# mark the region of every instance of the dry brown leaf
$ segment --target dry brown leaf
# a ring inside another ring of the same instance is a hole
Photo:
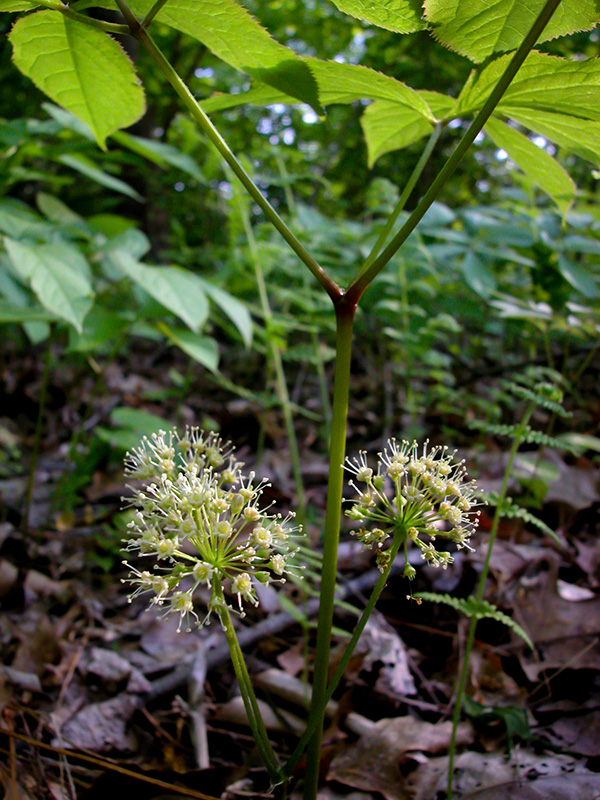
[[[407,761],[409,755],[422,752],[433,753],[440,752],[449,746],[452,728],[451,721],[434,724],[421,721],[409,716],[380,720],[354,744],[345,747],[332,759],[327,778],[360,789],[380,792],[388,800],[405,800],[409,797],[400,765]],[[473,733],[470,725],[460,724],[457,733],[457,745],[464,745],[473,741]]]
[[[79,712],[62,727],[60,741],[56,743],[65,745],[98,753],[105,753],[115,750],[122,752],[129,752],[135,749],[136,743],[135,737],[127,731],[127,723],[139,705],[139,698],[128,694],[121,694],[116,697],[104,702],[89,705]]]

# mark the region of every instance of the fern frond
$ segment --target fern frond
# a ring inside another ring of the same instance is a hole
[[[538,387],[531,389],[516,383],[509,382],[505,385],[505,389],[518,398],[529,402],[538,407],[544,408],[564,418],[571,416],[569,412],[565,411],[560,402],[557,401],[543,392],[538,390]]]
[[[487,601],[483,600],[478,604],[475,597],[472,595],[466,598],[456,598],[449,595],[430,592],[420,592],[415,594],[415,597],[428,601],[447,605],[462,613],[469,618],[476,617],[477,619],[490,618],[503,624],[524,640],[529,647],[533,650],[534,646],[530,638],[523,628],[510,617],[506,614],[497,609],[497,607]]]
[[[558,544],[561,545],[561,541],[554,531],[545,523],[536,516],[507,497],[502,504],[500,510],[501,515],[508,519],[519,519],[531,525],[550,537]],[[497,507],[499,498],[497,492],[485,493],[481,492],[478,496],[490,506]]]

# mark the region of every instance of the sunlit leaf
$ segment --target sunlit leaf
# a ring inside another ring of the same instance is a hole
[[[275,41],[265,29],[242,7],[232,0],[170,0],[157,15],[158,20],[199,40],[219,58],[234,67],[302,102],[306,102],[321,113],[315,81],[306,64],[291,50]],[[154,0],[135,0],[130,4],[135,14],[145,14],[154,4]]]
[[[498,107],[510,116],[510,109],[536,110],[573,116],[579,118],[583,128],[586,120],[600,121],[600,60],[595,58],[582,61],[568,61],[558,57],[532,52],[527,58],[520,70],[506,91]],[[469,114],[481,108],[507,66],[511,56],[503,56],[485,67],[472,72],[459,97],[457,115]]]
[[[507,106],[503,108],[505,114],[523,126],[545,137],[555,144],[561,146],[585,159],[596,164],[600,163],[600,122],[588,120],[583,120],[579,117],[522,107]]]
[[[20,71],[29,77],[47,96],[70,111],[89,126],[100,146],[105,149],[105,138],[119,128],[127,127],[139,119],[145,111],[143,90],[130,61],[119,45],[104,32],[92,27],[75,22],[55,11],[41,11],[17,20],[9,36],[14,49],[13,59]]]
[[[422,16],[420,0],[332,0],[339,10],[349,15],[385,29],[399,33],[408,33],[422,29],[425,25]]]
[[[495,53],[507,52],[518,48],[543,8],[547,0],[528,0],[524,2],[512,0],[424,0],[426,18],[433,27],[436,37],[445,45],[478,63]],[[600,0],[562,0],[540,37],[540,41],[547,41],[557,37],[593,28],[600,19]]]
[[[383,154],[403,148],[430,134],[433,126],[420,114],[395,102],[378,100],[368,106],[362,116],[361,122],[368,149],[370,167]],[[432,111],[436,116],[443,117],[450,112],[455,104],[455,100],[440,94],[429,92],[418,93],[426,100]]]
[[[563,167],[543,149],[537,146],[521,133],[497,119],[490,118],[484,129],[498,147],[505,150],[509,156],[532,182],[538,186],[551,197],[564,215],[575,199],[576,186]]]

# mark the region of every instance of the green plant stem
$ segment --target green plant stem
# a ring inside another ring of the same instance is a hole
[[[292,755],[283,767],[283,773],[289,778],[317,727],[324,716],[327,705],[331,699],[334,692],[343,676],[367,623],[386,584],[396,556],[400,547],[406,540],[405,532],[401,531],[396,533],[389,551],[389,562],[377,580],[367,604],[356,626],[351,638],[318,706],[311,710],[307,726]]]
[[[96,19],[77,12],[65,5],[59,0],[38,0],[38,5],[48,9],[58,11],[68,18],[96,28],[106,32],[121,35],[128,35],[130,30],[128,25],[112,23]]]
[[[224,159],[248,193],[261,209],[267,218],[291,248],[311,272],[332,299],[340,295],[341,289],[324,271],[311,254],[307,251],[255,184],[178,74],[134,15],[124,0],[115,0],[129,27],[128,31],[147,51],[177,94],[186,108],[205,135]]]
[[[241,201],[238,205],[250,251],[259,292],[261,307],[265,323],[268,344],[275,376],[277,394],[284,418],[292,467],[296,488],[299,521],[304,525],[304,515],[306,502],[304,484],[302,476],[298,443],[295,429],[293,416],[282,358],[280,349],[273,335],[273,315],[270,305],[260,258],[256,241],[246,206]]]
[[[397,204],[393,211],[390,215],[372,250],[361,269],[365,270],[373,263],[391,232],[398,217],[404,208],[436,145],[443,127],[441,123],[437,123],[434,127],[426,146],[410,177],[404,188]]]
[[[347,293],[357,302],[370,283],[385,266],[414,230],[452,175],[469,148],[491,115],[561,1],[562,0],[547,0],[542,10],[486,101],[467,131],[422,199],[401,228],[386,247],[372,263],[363,266],[348,288]]]
[[[168,1],[169,0],[156,0],[156,1],[146,14],[140,23],[143,28],[147,28],[152,21]]]
[[[340,526],[343,485],[343,465],[345,457],[353,326],[356,304],[348,303],[347,296],[342,296],[334,305],[336,313],[336,353],[332,423],[329,459],[329,473],[323,549],[323,560],[311,706],[309,719],[315,719],[314,732],[308,744],[304,796],[305,800],[315,800],[318,786],[323,720],[322,706],[327,687],[328,670],[337,568],[337,556]]]
[[[36,470],[39,458],[44,415],[46,407],[47,393],[51,368],[52,356],[52,346],[54,338],[55,326],[51,323],[50,332],[47,340],[39,399],[38,410],[34,435],[32,455],[29,470],[25,496],[25,500],[21,525],[21,530],[26,533],[29,529],[29,519],[32,501]]]
[[[331,425],[332,413],[331,404],[329,398],[329,390],[323,358],[318,335],[316,330],[311,332],[311,340],[314,348],[321,401],[326,424],[328,430]],[[279,173],[282,180],[286,202],[290,214],[297,220],[298,214],[297,206],[290,185],[290,178],[283,158],[277,153],[276,160]],[[304,284],[306,293],[309,289],[306,273],[303,273],[305,278]]]
[[[248,719],[255,740],[265,766],[273,783],[281,783],[282,779],[281,771],[269,739],[246,666],[243,654],[240,647],[222,589],[220,584],[215,583],[214,587],[215,597],[219,603],[217,610],[229,649],[232,662]]]
[[[522,441],[535,404],[531,403],[528,407],[522,420],[517,429],[506,468],[490,532],[486,556],[478,584],[476,596],[476,610],[480,607],[482,601],[494,543],[502,514],[502,507],[505,500],[511,471],[517,452]],[[478,618],[477,610],[471,618],[456,695],[452,724],[452,731],[449,749],[447,800],[452,800],[453,792],[453,773],[456,744],[456,736],[462,708],[469,669],[469,661],[474,641]]]

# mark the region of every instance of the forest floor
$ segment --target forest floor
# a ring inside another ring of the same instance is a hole
[[[98,377],[60,362],[53,367],[27,525],[24,516],[42,369],[34,354],[2,370],[3,409],[0,413],[0,655],[0,785],[10,800],[88,800],[135,793],[136,800],[182,796],[240,798],[268,796],[268,780],[253,745],[219,625],[181,634],[173,617],[162,619],[139,597],[129,604],[120,547],[123,530],[122,497],[127,491],[120,461],[132,431],[114,428],[115,409],[136,408],[182,425],[214,420],[248,466],[270,479],[269,496],[285,514],[294,496],[284,433],[276,413],[196,379],[185,401],[165,374],[179,365],[157,363],[154,355],[142,350],[132,371],[114,361]],[[536,513],[555,531],[560,544],[515,520],[504,520],[494,547],[486,597],[527,631],[534,649],[498,622],[483,620],[478,626],[455,768],[455,798],[485,800],[590,800],[600,797],[600,467],[592,460],[547,453],[556,475]],[[322,799],[440,800],[444,799],[454,692],[468,621],[446,605],[415,600],[410,594],[426,591],[465,597],[475,590],[486,552],[492,511],[484,510],[474,552],[460,551],[447,572],[420,566],[414,583],[392,575],[333,703],[324,735]],[[275,751],[289,755],[302,728],[306,702],[304,688],[318,607],[308,579],[305,586],[288,583],[282,590],[264,589],[260,606],[237,623],[240,637],[266,716]],[[349,536],[342,536],[339,583],[344,597],[335,614],[338,629],[351,630],[356,617],[349,605],[361,609],[378,574],[370,554]],[[300,440],[309,511],[307,537],[316,546],[325,503],[326,459],[315,423],[299,418]],[[499,487],[508,454],[492,441],[485,451],[461,448],[470,472],[487,492]],[[373,410],[356,408],[350,420],[351,438],[362,446],[381,450],[381,427]],[[332,662],[341,656],[345,637],[335,638]],[[255,459],[261,428],[265,437],[259,463]]]

